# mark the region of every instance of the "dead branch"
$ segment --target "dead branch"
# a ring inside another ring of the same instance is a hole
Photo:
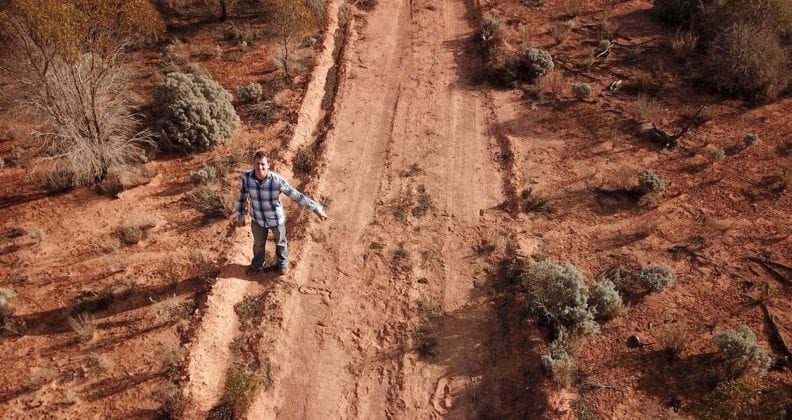
[[[651,140],[663,144],[665,147],[670,149],[675,147],[678,143],[678,139],[682,137],[693,125],[699,115],[705,107],[703,104],[698,111],[683,128],[680,132],[674,135],[671,135],[659,128],[653,123],[651,129],[647,131]]]
[[[784,339],[778,328],[775,316],[770,313],[769,309],[765,303],[761,301],[760,305],[762,309],[766,319],[768,323],[772,334],[770,336],[771,342],[774,341],[777,343],[787,358],[792,358],[792,352],[790,352],[789,346]]]
[[[558,65],[566,70],[589,79],[592,81],[602,82],[602,79],[588,74],[583,71],[572,68],[558,57],[556,56],[555,61]]]
[[[778,268],[786,270],[792,274],[792,267],[764,258],[748,256],[746,258],[759,264],[763,267],[769,272],[778,280],[787,286],[792,285],[792,280],[791,280],[777,269]]]

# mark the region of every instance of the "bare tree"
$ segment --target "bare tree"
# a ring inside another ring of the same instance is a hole
[[[161,31],[162,24],[150,26],[151,19],[159,17],[147,1],[135,0],[122,4],[118,1],[105,0],[87,4],[82,1],[52,0],[31,1],[11,0],[5,10],[0,26],[5,42],[0,67],[18,87],[18,103],[22,109],[40,121],[40,131],[45,142],[45,156],[38,167],[46,172],[66,172],[72,185],[79,186],[103,179],[111,168],[132,165],[145,159],[143,147],[151,142],[147,131],[138,129],[138,119],[134,112],[123,66],[126,48],[143,36]]]

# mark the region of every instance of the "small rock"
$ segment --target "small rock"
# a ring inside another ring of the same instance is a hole
[[[643,347],[644,344],[643,344],[640,339],[637,335],[633,335],[629,337],[628,336],[627,343],[628,347],[634,348],[638,348]]]

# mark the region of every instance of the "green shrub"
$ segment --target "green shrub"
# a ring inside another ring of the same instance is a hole
[[[309,176],[313,171],[317,163],[317,157],[314,151],[311,147],[301,147],[295,155],[292,162],[294,174],[301,177]]]
[[[282,107],[280,104],[273,100],[269,100],[258,102],[250,105],[245,108],[254,121],[262,124],[266,124],[271,122],[276,119],[277,119],[278,113]]]
[[[662,264],[653,264],[642,268],[642,269],[638,277],[638,282],[652,292],[661,292],[671,287],[675,281],[675,275],[672,269],[666,265]]]
[[[238,100],[247,103],[255,103],[260,101],[263,95],[263,86],[259,83],[253,83],[246,85],[242,86],[238,86],[235,90],[235,94]]]
[[[11,303],[16,296],[16,294],[13,290],[5,288],[0,288],[0,332],[4,329],[14,315],[14,311],[12,307],[11,308]]]
[[[117,232],[120,239],[125,243],[130,245],[139,243],[143,239],[145,235],[145,231],[139,226],[135,225],[124,225],[119,228]]]
[[[592,94],[592,89],[588,84],[584,83],[576,83],[572,85],[572,90],[576,97],[580,99],[589,99]]]
[[[712,338],[718,349],[719,353],[723,355],[730,360],[736,369],[736,373],[741,373],[749,369],[753,369],[760,373],[765,372],[771,363],[771,359],[768,353],[756,343],[756,337],[753,332],[749,327],[742,325],[736,330],[725,330],[717,334]]]
[[[623,307],[623,301],[613,282],[609,280],[605,279],[595,283],[590,290],[591,295],[589,300],[591,305],[595,308],[597,317],[608,319],[614,316]]]
[[[233,410],[234,418],[243,418],[252,404],[259,391],[263,388],[263,384],[262,380],[254,369],[244,367],[236,363],[229,368],[224,391],[223,400],[229,404]]]
[[[759,138],[757,134],[753,133],[748,133],[743,139],[746,146],[751,146],[755,145],[759,142]]]
[[[217,174],[217,170],[214,165],[208,164],[204,164],[199,170],[190,172],[191,180],[194,185],[205,185],[210,181],[216,178]]]
[[[530,47],[525,50],[523,57],[524,72],[527,80],[533,80],[550,72],[554,67],[554,62],[550,53],[543,49],[531,48]]]
[[[599,332],[599,326],[594,319],[594,313],[588,303],[588,290],[583,280],[582,274],[573,265],[561,266],[551,260],[548,259],[532,263],[518,273],[523,287],[527,295],[527,305],[532,314],[548,322],[558,330],[564,330],[574,335],[590,335]]]
[[[208,77],[181,73],[169,73],[154,91],[155,101],[159,108],[157,125],[164,143],[168,148],[190,151],[205,150],[223,143],[236,129],[241,123],[231,103],[233,97],[224,88]]]
[[[656,174],[650,170],[642,170],[638,176],[638,188],[640,192],[645,194],[650,193],[661,192],[665,190],[665,183],[662,176]]]
[[[481,20],[479,31],[481,38],[485,43],[490,44],[495,44],[500,38],[502,34],[503,26],[501,22],[496,18],[492,16],[486,16]]]
[[[744,23],[734,23],[718,31],[709,45],[705,66],[705,77],[716,90],[738,95],[757,101],[765,101],[777,98],[790,84],[790,62],[788,50],[783,46],[775,28]]]
[[[753,419],[782,420],[789,417],[789,408],[792,403],[792,396],[788,387],[781,385],[772,385],[752,376],[745,376],[737,379],[721,383],[712,391],[705,395],[699,403],[693,408],[692,413],[696,419],[713,419],[732,420]]]
[[[562,340],[555,340],[550,345],[545,353],[541,357],[541,363],[548,375],[558,384],[562,386],[568,386],[571,382],[573,362],[572,358],[567,351],[565,344]]]
[[[195,208],[204,215],[205,219],[228,217],[233,213],[233,204],[229,199],[213,189],[206,187],[199,187],[190,193],[190,198]]]

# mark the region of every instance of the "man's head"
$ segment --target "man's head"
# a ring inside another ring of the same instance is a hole
[[[266,176],[268,172],[269,167],[268,160],[266,152],[260,150],[255,152],[253,159],[253,166],[257,177],[262,178]]]

